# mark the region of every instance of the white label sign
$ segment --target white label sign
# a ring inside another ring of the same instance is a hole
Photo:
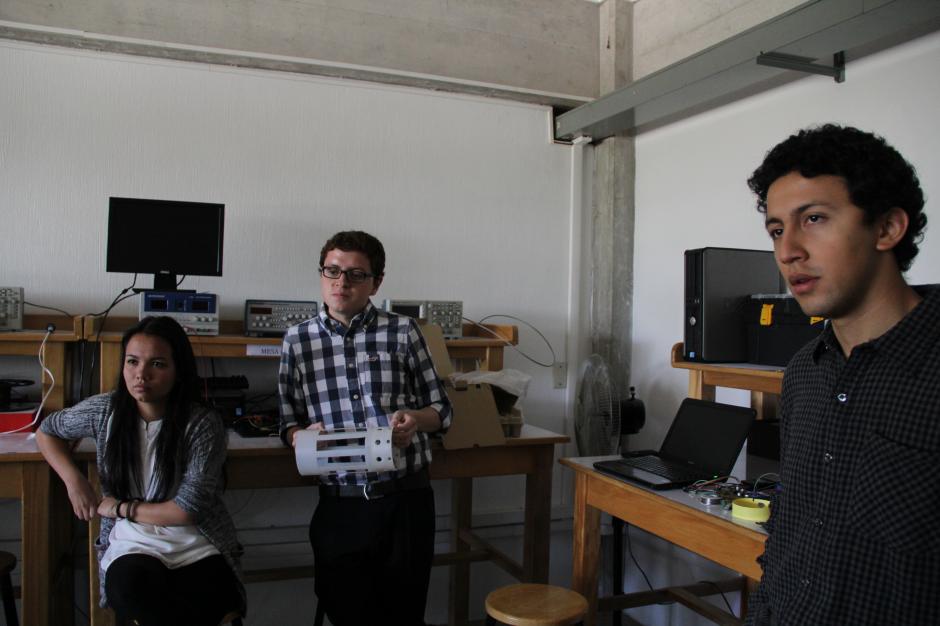
[[[267,357],[279,357],[281,352],[281,348],[279,345],[259,344],[246,344],[246,356]]]

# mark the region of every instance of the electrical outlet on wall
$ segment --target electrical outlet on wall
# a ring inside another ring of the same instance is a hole
[[[555,362],[552,367],[554,386],[555,389],[564,389],[567,385],[567,366],[565,362]]]

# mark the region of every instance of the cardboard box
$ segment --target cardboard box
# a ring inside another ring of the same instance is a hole
[[[448,378],[454,370],[445,344],[441,328],[435,325],[425,324],[421,328],[438,375],[445,381],[446,391],[453,407],[453,415],[450,428],[443,438],[443,444],[446,449],[456,449],[486,446],[505,445],[505,438],[492,390],[488,384],[453,386]]]

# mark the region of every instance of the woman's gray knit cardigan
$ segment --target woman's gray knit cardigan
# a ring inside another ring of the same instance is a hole
[[[182,442],[186,447],[184,472],[173,500],[181,509],[191,515],[197,528],[224,557],[236,575],[242,600],[241,613],[245,614],[246,593],[240,575],[239,558],[242,552],[231,517],[223,502],[223,467],[227,446],[227,435],[219,416],[213,412],[205,410],[192,418]],[[40,425],[42,432],[65,440],[77,440],[87,437],[95,439],[98,472],[102,473],[104,456],[107,443],[108,424],[112,411],[111,393],[91,396],[74,406],[47,416]],[[99,563],[108,546],[114,519],[102,516],[100,533],[96,545]],[[101,606],[108,606],[104,588],[105,577],[99,568]]]

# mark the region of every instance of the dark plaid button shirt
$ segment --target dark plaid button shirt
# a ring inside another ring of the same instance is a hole
[[[425,341],[413,319],[376,309],[370,302],[363,311],[352,319],[348,329],[328,316],[324,308],[317,317],[290,328],[284,337],[278,380],[282,438],[290,427],[322,421],[328,431],[369,426],[388,426],[388,419],[396,410],[432,407],[440,414],[443,432],[449,426],[453,410],[432,363]],[[396,474],[402,476],[426,466],[432,460],[427,433],[417,432],[409,446],[403,451],[407,466]],[[343,473],[325,478],[327,482],[346,484],[362,484],[396,477],[394,472],[385,472],[380,475]]]
[[[801,350],[789,364],[784,377],[781,404],[781,490],[773,506],[766,552],[759,560],[764,570],[762,582],[752,598],[747,621],[752,624],[858,624],[887,625],[940,624],[940,443],[940,286],[917,289],[925,299],[894,327],[880,337],[855,348],[846,360],[831,328]]]

